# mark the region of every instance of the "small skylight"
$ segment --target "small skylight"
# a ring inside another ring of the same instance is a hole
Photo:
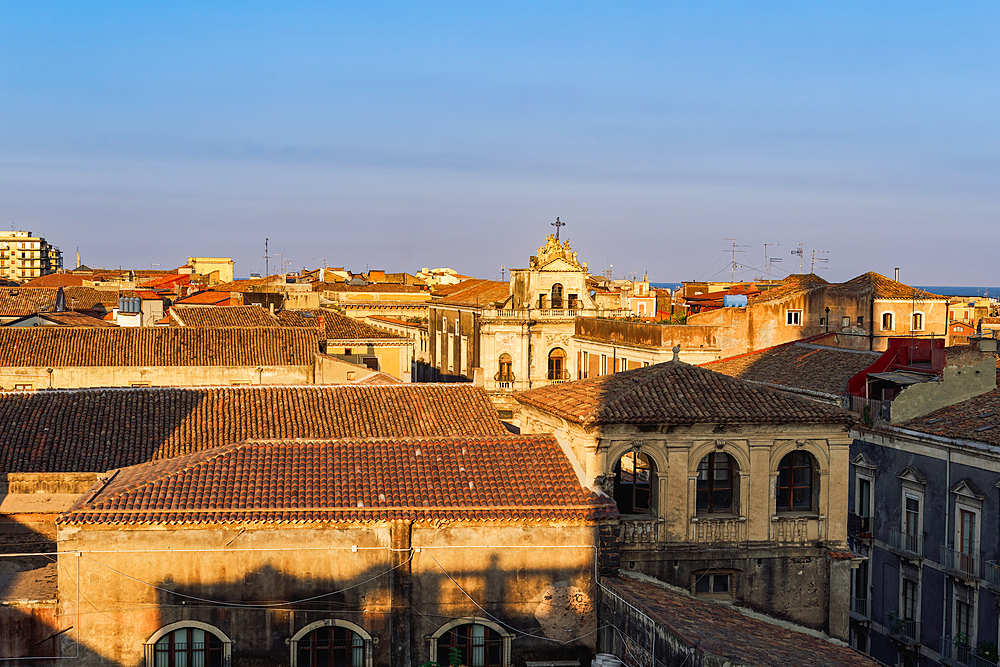
[[[934,418],[926,421],[927,424],[933,424],[945,421],[945,420],[946,419],[938,417],[940,418]]]
[[[987,412],[985,412],[978,415],[977,414],[977,418],[983,418],[991,416],[993,416],[995,413],[991,411]]]
[[[995,425],[990,424],[992,425],[986,425],[976,428],[975,431],[978,432],[986,431],[995,428]]]

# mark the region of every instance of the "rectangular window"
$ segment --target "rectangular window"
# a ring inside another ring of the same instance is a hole
[[[460,339],[460,364],[459,373],[468,373],[468,337],[464,335]]]
[[[600,375],[606,375],[608,366],[607,363],[607,355],[602,354],[600,358]]]
[[[912,313],[912,331],[920,331],[924,329],[924,322],[922,313]]]
[[[905,500],[906,504],[905,508],[904,527],[904,533],[910,536],[917,536],[920,532],[920,502],[919,498],[910,495],[906,495]]]
[[[893,313],[884,313],[882,316],[882,330],[889,331],[893,330]]]
[[[731,574],[725,573],[706,573],[704,574],[696,575],[695,587],[695,594],[699,596],[712,597],[731,597]]]
[[[802,324],[802,310],[787,310],[786,313],[786,325],[799,326]]]
[[[857,326],[859,327],[863,327],[864,325],[864,316],[858,316],[857,319]]]
[[[623,371],[628,369],[627,359],[623,357],[620,361],[620,365],[619,368]]]
[[[588,376],[589,366],[589,353],[586,351],[582,351],[582,362],[580,370],[579,368],[580,375],[580,379],[584,379]]]
[[[849,316],[843,316],[842,319],[842,328],[846,328],[850,327],[851,323],[851,320]]]
[[[960,600],[956,600],[955,605],[955,635],[954,640],[959,641],[964,640],[965,645],[971,644],[972,634],[973,630],[972,623],[972,605]]]
[[[866,477],[858,477],[857,514],[861,517],[870,517],[871,505],[871,480]]]
[[[14,391],[33,391],[33,385],[31,384],[14,384]]]
[[[151,383],[148,381],[130,381],[129,386],[132,387],[150,387]]]
[[[917,582],[907,579],[903,579],[902,602],[901,617],[905,620],[917,620]]]

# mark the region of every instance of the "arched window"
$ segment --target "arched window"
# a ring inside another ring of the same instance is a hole
[[[211,626],[195,621],[182,621],[162,628],[145,643],[146,664],[152,667],[221,667],[228,662],[232,642],[219,631]]]
[[[498,372],[496,377],[496,381],[504,383],[508,383],[514,381],[514,376],[512,370],[512,356],[506,353],[500,355],[498,362]]]
[[[615,467],[614,490],[614,498],[621,514],[652,514],[655,506],[655,497],[656,469],[655,464],[649,456],[640,452],[632,451],[623,455]]]
[[[557,283],[552,286],[551,293],[551,309],[563,309],[563,285]]]
[[[814,509],[814,479],[815,465],[811,455],[803,451],[793,451],[785,456],[779,463],[776,493],[776,511],[810,511]]]
[[[438,637],[436,644],[437,664],[460,664],[469,667],[500,667],[504,666],[504,638],[494,629],[478,623],[465,623],[451,628]]]
[[[730,455],[723,452],[714,452],[703,457],[698,466],[696,512],[700,514],[723,513],[734,513],[738,488],[736,477],[737,467],[734,460]]]
[[[547,379],[555,381],[561,381],[569,378],[568,372],[566,368],[566,352],[560,348],[555,348],[548,354],[548,368]]]
[[[892,312],[887,312],[882,314],[882,324],[881,329],[887,331],[892,331],[894,327],[893,316]]]
[[[369,667],[373,662],[370,648],[371,638],[363,629],[349,622],[335,619],[325,619],[306,626],[297,632],[290,641],[292,656],[291,667]]]
[[[922,331],[924,328],[924,316],[922,312],[912,312],[911,329],[913,331]]]

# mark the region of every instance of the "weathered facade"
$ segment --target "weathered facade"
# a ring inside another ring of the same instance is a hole
[[[846,517],[851,416],[839,408],[779,393],[679,362],[668,363],[518,394],[518,423],[524,432],[554,433],[566,450],[572,452],[587,483],[600,486],[616,499],[622,515],[621,553],[622,569],[644,573],[699,594],[737,600],[758,610],[846,639],[850,559],[830,557],[847,546]]]
[[[851,576],[851,644],[887,664],[910,665],[969,665],[991,667],[1000,662],[998,616],[1000,605],[1000,507],[997,488],[1000,484],[999,391],[995,390],[892,426],[857,427],[852,445],[850,534],[852,550],[868,558]]]
[[[60,597],[61,653],[68,656],[80,649],[80,665],[150,665],[182,652],[193,665],[408,665],[449,660],[449,649],[456,648],[464,664],[513,665],[528,659],[583,661],[593,649],[596,626],[592,593],[596,575],[599,526],[618,515],[612,502],[581,487],[568,460],[550,436],[484,437],[236,443],[208,452],[112,472],[59,519],[60,592],[80,591],[82,602],[67,594]],[[548,481],[544,490],[535,483],[539,474]]]

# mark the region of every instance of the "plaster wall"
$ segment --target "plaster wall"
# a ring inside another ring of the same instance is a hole
[[[987,355],[983,362],[972,366],[962,366],[950,365],[945,367],[940,381],[918,383],[905,388],[892,402],[891,415],[893,423],[898,423],[927,414],[940,408],[952,405],[995,389],[997,385],[997,377],[996,362],[993,355]]]
[[[0,389],[13,390],[16,385],[29,384],[33,390],[50,388],[126,387],[141,383],[141,386],[213,386],[236,384],[277,384],[292,385],[311,384],[313,377],[313,365],[303,366],[196,366],[112,367],[88,366],[54,368],[50,378],[46,368],[38,367],[7,367],[0,369]]]
[[[79,665],[140,665],[145,641],[161,627],[179,620],[196,620],[213,625],[233,640],[233,665],[288,665],[291,652],[286,640],[313,621],[334,618],[352,622],[372,636],[373,665],[417,664],[429,659],[429,639],[448,619],[485,615],[472,598],[494,616],[515,627],[563,641],[587,635],[570,646],[531,638],[517,641],[514,652],[559,655],[586,653],[593,647],[593,607],[589,596],[593,585],[597,529],[595,525],[545,523],[413,524],[399,522],[262,528],[250,525],[226,527],[61,528],[59,534],[60,629],[74,626],[62,636],[63,654],[72,654],[76,640],[86,649]],[[307,604],[278,604],[269,609],[237,606],[315,598]],[[553,595],[569,600],[560,609],[552,609]],[[83,601],[77,614],[75,593],[78,580]],[[228,604],[204,603],[183,594]]]

